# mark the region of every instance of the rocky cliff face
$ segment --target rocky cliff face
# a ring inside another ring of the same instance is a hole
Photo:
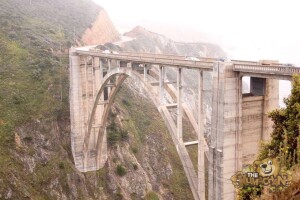
[[[84,34],[82,36],[82,42],[86,45],[90,45],[103,44],[109,42],[115,42],[119,40],[120,40],[120,35],[114,26],[109,17],[104,9],[102,9],[99,13],[98,17],[97,18],[94,22],[89,28],[85,30]]]
[[[170,143],[171,138],[154,105],[146,99],[147,95],[144,91],[133,91],[134,86],[129,81],[121,89],[117,97],[111,113],[108,128],[108,160],[104,168],[94,172],[82,173],[75,169],[71,153],[69,116],[61,116],[56,119],[51,118],[40,120],[35,120],[18,127],[15,131],[14,141],[1,153],[0,192],[0,199],[107,199],[111,200],[124,199],[193,199],[190,189],[174,145]]]

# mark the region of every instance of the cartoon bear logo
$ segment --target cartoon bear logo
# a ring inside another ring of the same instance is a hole
[[[259,160],[254,161],[253,165],[256,172],[257,171],[260,175],[261,176],[265,177],[272,176],[277,177],[279,175],[280,171],[280,165],[278,159],[277,159],[265,158],[267,159]]]

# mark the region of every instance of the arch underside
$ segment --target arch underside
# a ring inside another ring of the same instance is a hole
[[[144,81],[144,77],[138,72],[129,67],[117,67],[108,72],[103,79],[94,101],[90,116],[88,122],[84,138],[83,151],[83,171],[93,171],[103,167],[107,159],[107,153],[106,124],[111,107],[114,101],[115,96],[118,90],[127,77],[131,77],[138,81],[140,86],[146,91],[160,113],[168,129],[181,160],[194,195],[198,195],[196,191],[198,187],[197,175],[189,155],[185,146],[181,140],[177,136],[177,130],[176,125],[166,105],[160,103],[159,95],[155,92],[156,88],[149,83]],[[108,85],[114,85],[110,89],[109,95],[106,103],[102,105],[102,104],[98,102],[103,102],[103,94]],[[169,97],[176,98],[176,93],[169,88],[164,91],[168,93]],[[99,127],[96,134],[94,131],[93,127]],[[96,115],[99,114],[99,109],[102,113],[100,118]],[[197,133],[198,126],[193,123]],[[186,105],[184,109],[189,109]],[[151,78],[155,79],[157,78],[152,76]]]

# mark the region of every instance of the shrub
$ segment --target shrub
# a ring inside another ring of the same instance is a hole
[[[60,162],[58,166],[59,168],[60,169],[64,169],[65,167],[63,162]]]
[[[22,139],[25,141],[30,142],[34,139],[30,136],[27,136]]]
[[[138,148],[136,147],[132,147],[132,152],[135,154],[139,153],[138,152]]]
[[[159,198],[155,192],[151,191],[150,193],[149,191],[145,197],[145,200],[159,200]]]
[[[108,143],[112,146],[117,143],[120,139],[120,135],[118,131],[109,131],[109,133],[107,135]]]
[[[112,146],[118,142],[119,141],[123,140],[123,141],[128,139],[128,132],[127,130],[123,130],[117,127],[118,126],[114,123],[116,122],[112,122],[107,128],[108,133],[107,135],[108,143]]]
[[[116,174],[120,176],[123,176],[127,173],[125,167],[123,167],[123,166],[119,164],[118,166],[117,164],[116,170]]]
[[[122,130],[120,131],[120,135],[122,139],[123,140],[129,139],[128,138],[128,131],[126,130]]]
[[[138,165],[137,164],[133,164],[134,171],[135,170],[139,169],[138,168]]]
[[[130,106],[129,100],[128,102],[126,99],[122,99],[122,103],[126,106]]]

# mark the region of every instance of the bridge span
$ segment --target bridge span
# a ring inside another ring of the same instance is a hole
[[[235,190],[230,181],[231,176],[245,165],[253,163],[260,141],[269,139],[273,124],[267,116],[268,112],[278,107],[279,88],[279,79],[290,80],[293,73],[300,73],[299,68],[285,66],[279,63],[266,65],[260,62],[234,60],[226,62],[211,58],[202,58],[198,61],[186,60],[184,56],[150,54],[144,53],[133,53],[107,54],[92,48],[70,48],[70,102],[71,124],[71,137],[72,151],[76,168],[83,172],[98,170],[103,167],[107,159],[107,148],[106,127],[107,119],[117,91],[127,77],[132,77],[139,82],[140,87],[144,88],[160,113],[169,131],[180,158],[192,192],[195,200],[203,200],[207,196],[209,200],[222,199],[234,200]],[[198,105],[196,118],[190,109],[184,102],[182,96],[182,70],[194,70],[198,77],[197,83],[198,87],[197,100]],[[213,77],[212,96],[211,136],[208,142],[204,135],[204,119],[206,115],[203,105],[203,71],[210,71]],[[198,136],[196,141],[183,141],[182,117],[185,113]],[[190,145],[198,145],[198,165],[195,170],[186,147]],[[165,75],[166,67],[173,68],[177,75],[175,88],[168,80]],[[242,76],[250,76],[250,94],[242,94]],[[170,108],[176,108],[176,120],[171,116]],[[208,173],[208,184],[204,183]],[[165,99],[166,94],[171,98]]]

